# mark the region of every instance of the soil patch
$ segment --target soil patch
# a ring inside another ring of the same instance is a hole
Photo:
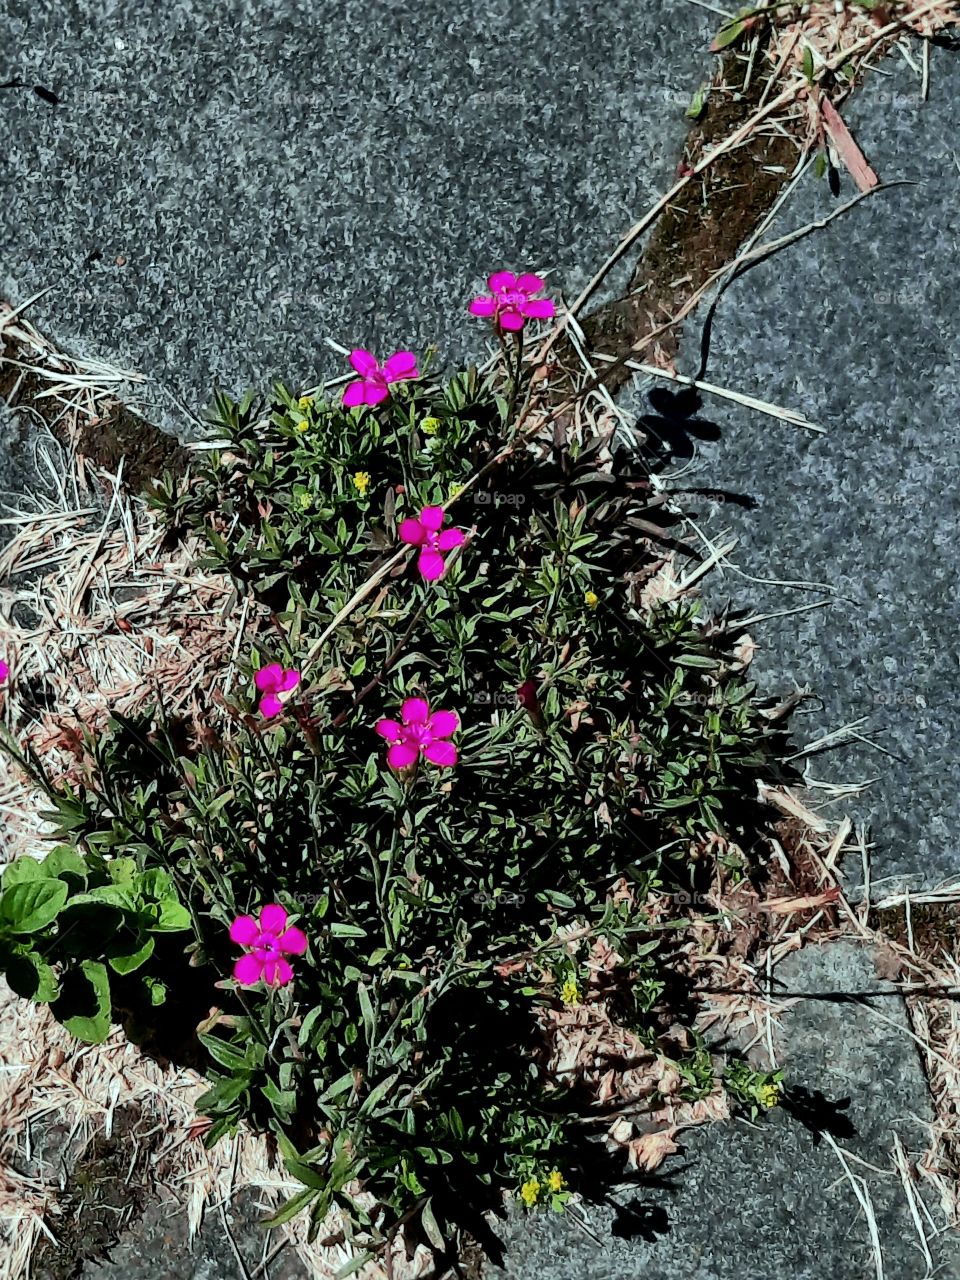
[[[664,366],[672,365],[679,346],[679,326],[668,329],[655,340],[652,351],[634,348],[641,336],[670,319],[695,295],[712,274],[736,257],[737,251],[769,211],[797,163],[797,142],[781,131],[755,132],[744,144],[723,155],[703,171],[700,181],[686,186],[655,224],[625,295],[594,310],[581,322],[589,347],[618,358],[628,355]],[[744,90],[743,62],[729,55],[722,59],[699,118],[693,123],[678,170],[678,177],[691,170],[704,154],[734,133],[758,108],[768,81],[756,75]],[[632,377],[630,370],[615,365],[604,379],[613,392]]]
[[[60,1215],[52,1219],[49,1225],[57,1240],[56,1246],[44,1236],[32,1258],[31,1272],[36,1280],[73,1280],[80,1275],[85,1262],[101,1259],[118,1241],[122,1232],[143,1213],[150,1190],[150,1161],[153,1148],[149,1138],[141,1138],[137,1133],[138,1109],[130,1107],[117,1110],[110,1138],[99,1135],[75,1164],[59,1199]]]

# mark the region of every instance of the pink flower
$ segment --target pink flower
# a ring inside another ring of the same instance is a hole
[[[260,910],[259,923],[251,916],[239,915],[230,926],[230,937],[233,942],[251,949],[234,963],[233,976],[242,986],[253,986],[263,978],[268,986],[281,986],[290,982],[294,974],[284,955],[303,955],[309,943],[304,933],[296,927],[286,928],[287,913],[281,905],[266,905]]]
[[[258,708],[265,718],[273,718],[281,712],[282,706],[278,693],[290,691],[300,682],[300,673],[293,669],[285,669],[278,663],[271,663],[257,671],[254,676],[255,686],[263,693]]]
[[[389,384],[419,377],[415,353],[408,351],[399,351],[387,359],[382,367],[370,352],[363,349],[354,349],[348,358],[361,379],[348,384],[344,392],[342,402],[345,407],[353,407],[361,405],[377,405],[389,396]]]
[[[0,659],[0,683],[5,682],[9,677],[10,672],[8,664],[2,659]]]
[[[444,741],[459,729],[459,718],[454,711],[437,711],[431,715],[427,701],[416,697],[405,700],[401,708],[401,723],[391,719],[381,719],[375,727],[377,733],[392,744],[387,751],[387,762],[393,768],[398,770],[415,763],[421,754],[430,762],[439,766],[454,766],[458,760],[458,752],[452,742]]]
[[[470,314],[493,319],[496,326],[503,330],[518,331],[522,329],[526,319],[549,319],[555,315],[554,303],[549,299],[539,299],[532,296],[545,288],[544,280],[534,274],[524,274],[518,277],[507,271],[500,271],[491,275],[488,280],[491,295],[477,297],[469,305]]]
[[[442,552],[450,550],[464,542],[464,535],[461,530],[454,528],[442,530],[445,514],[442,508],[437,506],[426,506],[421,510],[419,518],[404,518],[399,527],[399,535],[402,541],[421,548],[417,566],[424,579],[433,581],[441,578],[445,567]]]

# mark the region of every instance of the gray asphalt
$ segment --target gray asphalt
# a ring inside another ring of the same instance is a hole
[[[383,350],[437,343],[450,363],[482,350],[485,328],[464,314],[468,300],[493,268],[546,269],[567,294],[579,289],[620,231],[671,174],[685,131],[684,111],[709,64],[702,54],[715,18],[687,3],[476,3],[452,6],[441,0],[370,5],[299,2],[213,6],[203,1],[156,6],[80,1],[67,7],[8,0],[0,14],[0,82],[16,78],[59,95],[53,107],[29,89],[0,91],[0,138],[5,194],[0,206],[0,291],[20,301],[52,283],[58,287],[30,313],[76,350],[140,369],[160,384],[147,406],[170,426],[183,422],[170,390],[192,408],[207,400],[214,380],[235,391],[282,376],[308,384],[341,366],[323,338]]]
[[[883,180],[916,183],[882,192],[734,283],[719,303],[707,375],[711,381],[797,409],[828,429],[820,439],[714,400],[703,409],[722,430],[718,441],[700,445],[695,468],[681,483],[708,484],[748,495],[759,504],[752,512],[729,502],[704,514],[711,538],[727,528],[742,541],[731,557],[740,569],[756,578],[826,584],[828,591],[762,585],[732,574],[709,580],[710,597],[759,615],[831,599],[829,606],[775,619],[753,629],[762,647],[753,671],[771,692],[807,683],[823,703],[795,722],[805,742],[863,718],[859,733],[876,741],[809,761],[813,779],[843,783],[877,779],[867,794],[836,807],[870,824],[875,845],[873,874],[918,885],[960,875],[960,607],[958,603],[960,360],[956,339],[960,281],[957,193],[960,122],[960,58],[944,51],[933,52],[930,103],[918,102],[918,81],[903,62],[889,64],[890,78],[871,80],[848,113],[851,126]],[[839,200],[810,175],[770,234],[778,235],[822,216],[855,193],[848,180]],[[691,329],[681,358],[688,372],[699,366],[699,332]]]

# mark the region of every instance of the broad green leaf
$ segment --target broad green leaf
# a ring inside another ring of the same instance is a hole
[[[105,965],[99,961],[83,960],[79,967],[62,975],[60,996],[51,1006],[51,1010],[71,1034],[88,1043],[100,1044],[109,1036],[111,1024],[111,1002],[108,973]]]
[[[155,941],[154,937],[148,937],[139,948],[126,954],[111,956],[108,961],[109,965],[116,973],[123,975],[133,972],[149,959],[155,949]]]
[[[41,864],[37,859],[27,856],[16,858],[5,866],[0,877],[0,886],[4,889],[11,887],[15,884],[20,884],[47,878],[53,878],[51,874],[41,868]]]
[[[8,984],[15,993],[23,998],[32,1000],[38,1003],[48,1003],[55,999],[59,993],[59,986],[54,969],[36,951],[26,950],[18,954],[11,955],[5,965],[5,974]]]
[[[0,933],[25,934],[36,932],[46,927],[55,920],[67,898],[68,886],[60,879],[36,879],[13,885],[0,891]]]

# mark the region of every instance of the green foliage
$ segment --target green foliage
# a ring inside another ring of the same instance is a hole
[[[165,480],[151,496],[175,535],[197,534],[205,566],[230,574],[240,591],[272,612],[273,627],[252,632],[237,706],[208,708],[200,723],[178,724],[159,706],[87,742],[77,783],[46,787],[63,846],[33,873],[14,864],[3,880],[4,968],[24,960],[23,993],[48,1000],[78,1033],[96,1039],[108,1018],[113,978],[137,978],[146,1003],[191,986],[205,1016],[198,1034],[210,1089],[199,1102],[213,1143],[244,1121],[274,1132],[287,1168],[304,1186],[272,1221],[309,1209],[315,1231],[332,1204],[342,1205],[374,1243],[406,1217],[439,1249],[466,1211],[495,1204],[499,1189],[562,1174],[574,1184],[582,1133],[576,1096],[551,1079],[539,1054],[543,1011],[575,987],[592,943],[601,939],[620,956],[620,1009],[649,1039],[670,1024],[661,930],[641,908],[648,890],[693,887],[704,870],[689,850],[716,834],[750,852],[762,823],[756,781],[777,778],[775,737],[722,632],[703,625],[689,602],[645,606],[639,593],[651,560],[641,539],[661,501],[634,453],[594,436],[510,448],[512,405],[473,369],[443,385],[406,383],[375,411],[297,398],[278,387],[271,406],[217,396],[214,427],[223,447],[201,454],[194,476]],[[239,989],[229,975],[239,951],[228,939],[229,922],[268,903],[280,903],[311,942],[288,987]],[[374,725],[414,693],[460,715],[457,768],[390,772]],[[477,472],[481,477],[449,510],[469,537],[439,583],[428,585],[398,553],[398,521],[451,498]],[[257,717],[251,674],[268,660],[299,668],[304,678],[275,722]],[[173,976],[152,952],[156,935],[191,927],[191,980]],[[681,1067],[695,1096],[713,1084],[712,1061],[701,1052]],[[356,1181],[376,1198],[376,1212],[362,1210],[347,1192]],[[562,1208],[568,1192],[559,1188],[542,1199]],[[360,608],[344,608],[364,588]]]
[[[754,1069],[748,1063],[739,1060],[730,1064],[724,1073],[723,1080],[724,1086],[734,1099],[750,1111],[751,1118],[755,1119],[760,1113],[771,1109],[779,1103],[782,1095],[783,1071],[767,1072]]]
[[[141,871],[133,857],[106,858],[92,851],[82,854],[68,844],[54,848],[41,862],[24,856],[7,865],[0,883],[0,965],[12,989],[20,996],[51,1005],[52,1012],[79,1039],[98,1044],[108,1036],[112,1019],[111,974],[126,978],[146,964],[154,953],[157,934],[191,929],[191,918],[177,896],[169,875],[159,867]],[[156,1003],[155,985],[141,987],[150,1004]],[[126,985],[124,999],[131,998],[131,984]]]

